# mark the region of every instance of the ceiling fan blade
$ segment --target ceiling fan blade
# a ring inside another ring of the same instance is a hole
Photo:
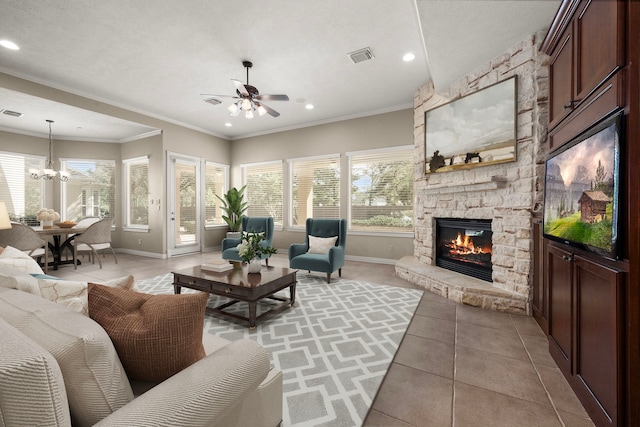
[[[206,96],[220,98],[232,98],[239,99],[239,97],[237,96],[226,95],[210,94],[206,94],[202,93],[204,94],[200,94],[200,96]]]
[[[242,95],[246,96],[250,96],[249,92],[248,92],[243,83],[238,80],[234,79],[232,79],[232,81],[234,84],[236,88]]]
[[[267,112],[270,115],[274,117],[278,117],[280,114],[280,113],[274,110],[263,103],[257,104],[259,103],[255,103],[259,106],[262,106]]]
[[[263,101],[289,101],[289,97],[286,95],[281,94],[277,95],[270,95],[266,94],[268,95],[259,95],[255,98]]]

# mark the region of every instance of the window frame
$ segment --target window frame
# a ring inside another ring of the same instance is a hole
[[[274,161],[258,162],[243,164],[240,165],[241,169],[242,185],[244,186],[248,184],[247,174],[249,169],[253,167],[261,167],[273,165],[279,167],[282,180],[281,195],[281,207],[282,223],[278,222],[276,217],[274,220],[274,230],[282,231],[287,220],[286,216],[287,214],[285,203],[286,199],[286,191],[284,167],[284,160],[276,160]],[[248,186],[245,192],[245,196],[249,205],[249,211],[251,208],[251,204],[249,201],[250,189]]]
[[[367,156],[382,155],[402,151],[407,151],[413,166],[414,145],[405,145],[401,146],[397,146],[374,149],[346,152],[348,166],[347,175],[347,219],[349,234],[353,235],[391,237],[405,237],[414,235],[415,223],[415,218],[412,217],[412,226],[410,230],[404,231],[396,230],[392,231],[378,230],[372,230],[354,229],[352,226],[352,213],[353,209],[352,202],[352,180],[353,176],[352,172],[353,158],[360,156]],[[415,204],[415,192],[412,196],[413,204],[410,209],[413,211]],[[413,177],[412,180],[412,190],[413,188]]]
[[[293,225],[294,209],[294,191],[293,187],[294,181],[294,167],[295,163],[309,162],[313,162],[325,160],[333,160],[338,166],[338,203],[336,207],[338,214],[336,218],[337,219],[341,218],[342,200],[342,184],[343,178],[342,176],[341,153],[331,153],[333,154],[286,159],[288,183],[287,188],[288,192],[287,196],[287,211],[288,215],[287,228],[295,231],[304,230],[306,227],[306,217],[302,223]]]
[[[149,216],[151,212],[149,197],[149,192],[147,192],[147,224],[131,224],[131,214],[130,181],[130,168],[135,165],[146,164],[147,168],[147,187],[149,184],[149,172],[150,166],[149,155],[122,160],[123,167],[122,171],[123,181],[124,208],[123,223],[123,231],[146,232],[150,229],[149,222]]]
[[[60,193],[59,204],[60,220],[68,220],[67,215],[67,207],[68,189],[69,181],[73,180],[73,176],[70,171],[70,167],[67,167],[68,163],[91,163],[108,162],[112,164],[113,166],[113,210],[107,218],[111,218],[113,222],[112,229],[116,230],[116,221],[118,217],[117,212],[118,208],[117,191],[118,183],[117,181],[118,175],[117,171],[118,161],[114,159],[103,159],[73,158],[59,158],[61,169],[63,169],[70,173],[68,181],[60,181]],[[95,216],[93,215],[85,215],[85,217]],[[82,191],[87,191],[87,189],[83,189]],[[92,193],[95,189],[91,189]]]
[[[46,157],[38,155],[16,152],[6,151],[2,150],[0,154],[9,157],[21,158],[24,164],[24,174],[23,183],[34,181],[38,181],[40,189],[39,206],[34,212],[30,213],[26,212],[26,200],[27,188],[24,184],[22,190],[22,195],[25,211],[19,217],[15,210],[13,195],[11,191],[12,186],[9,179],[7,181],[8,195],[0,194],[0,200],[4,201],[7,208],[8,214],[16,219],[21,218],[24,223],[28,215],[33,215],[35,218],[35,213],[40,209],[46,207],[47,201],[51,199],[50,190],[50,186],[46,185],[46,181],[39,179],[36,180],[30,177],[29,168],[36,165],[29,165],[28,159],[38,163],[37,169],[41,170],[45,167]],[[19,166],[10,172],[9,177],[14,176],[19,180],[18,174],[19,172]]]
[[[221,197],[230,189],[230,165],[204,160],[204,164],[202,169],[203,177],[203,186],[202,184],[203,192],[202,215],[204,219],[203,222],[205,230],[228,227],[227,223],[222,220],[220,215],[220,223],[207,224],[206,215],[207,205],[206,201],[207,183],[206,176],[207,178],[207,167],[219,168],[223,169],[223,176],[224,182],[222,186],[222,194],[213,193]],[[216,210],[220,209],[222,203],[216,196],[214,207]]]

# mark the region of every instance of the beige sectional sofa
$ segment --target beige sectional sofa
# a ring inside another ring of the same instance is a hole
[[[85,314],[37,295],[15,289],[7,282],[5,277],[0,276],[0,411],[0,426],[90,426],[278,426],[282,419],[282,372],[271,367],[268,353],[254,341],[245,339],[231,342],[204,332],[203,343],[207,356],[157,385],[129,381],[110,338],[101,326]],[[16,277],[27,273],[16,271]]]

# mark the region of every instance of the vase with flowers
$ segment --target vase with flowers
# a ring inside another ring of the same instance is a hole
[[[49,229],[53,228],[53,221],[60,219],[60,215],[52,209],[46,209],[41,209],[36,212],[36,217],[41,223],[43,229]]]
[[[259,273],[261,268],[260,260],[265,255],[271,255],[277,253],[277,249],[269,246],[265,240],[265,233],[261,232],[242,232],[241,242],[237,247],[239,256],[246,262],[248,263],[248,273]]]

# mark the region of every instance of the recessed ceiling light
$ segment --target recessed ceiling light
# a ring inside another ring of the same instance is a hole
[[[412,53],[406,53],[403,57],[403,61],[408,62],[409,62],[415,59],[415,55]]]
[[[226,122],[225,125],[227,127],[232,127],[232,124],[230,122]]]
[[[310,110],[314,109],[314,105],[309,103],[310,104],[306,104],[305,107],[306,109]]]
[[[13,50],[19,50],[20,48],[13,42],[9,40],[0,40],[0,46],[2,46],[8,49]]]

